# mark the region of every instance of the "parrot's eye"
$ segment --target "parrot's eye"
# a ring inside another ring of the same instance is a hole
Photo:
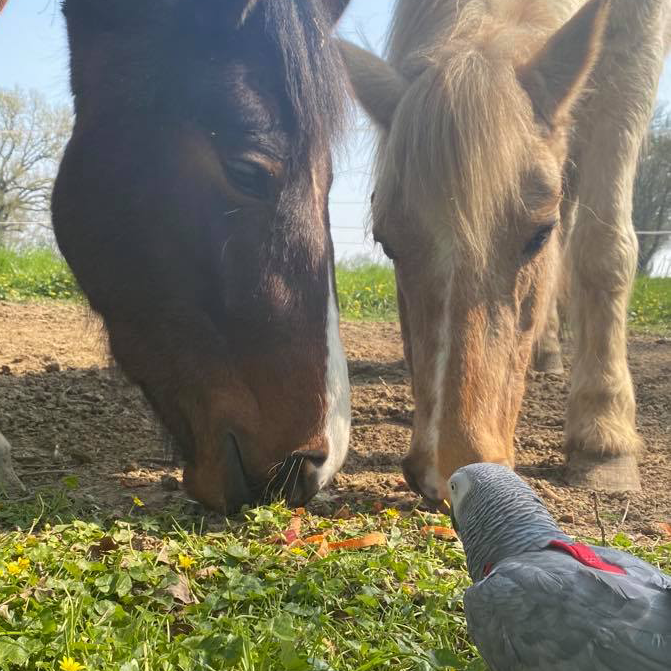
[[[452,483],[451,486],[451,490],[454,491],[455,491],[456,488],[454,483]]]

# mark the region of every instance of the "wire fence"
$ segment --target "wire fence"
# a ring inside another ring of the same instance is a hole
[[[331,231],[335,233],[334,240],[337,255],[345,257],[350,256],[365,256],[367,250],[370,256],[374,254],[375,245],[365,225],[331,225]],[[669,244],[667,249],[663,248],[658,252],[657,257],[652,263],[651,274],[657,277],[671,277],[671,244]],[[12,226],[33,225],[47,228],[51,226],[51,222],[46,220],[38,221],[0,221],[0,228],[4,226]],[[644,237],[667,237],[671,243],[671,231],[636,231],[637,236]],[[364,201],[331,201],[330,205],[349,205],[368,206]],[[347,235],[355,234],[356,239],[352,240],[341,239],[337,232],[343,232]]]
[[[344,257],[371,256],[375,255],[376,246],[369,232],[365,226],[350,226],[332,225],[331,229],[333,233],[334,244],[336,249],[336,255]],[[650,274],[656,277],[671,278],[671,231],[636,231],[637,236],[644,237],[661,237],[669,239],[669,243],[660,249],[651,263]],[[350,235],[359,233],[352,239],[347,239]]]

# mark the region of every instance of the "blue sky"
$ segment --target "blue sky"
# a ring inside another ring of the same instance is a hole
[[[10,0],[0,19],[0,87],[12,87],[17,84],[39,90],[52,101],[68,101],[67,51],[64,28],[56,0]],[[373,136],[365,127],[365,119],[359,118],[347,146],[340,154],[336,170],[336,179],[331,196],[331,214],[336,253],[339,257],[371,254],[373,247],[365,232],[367,220],[370,185],[370,156]],[[353,0],[340,26],[340,34],[357,42],[363,41],[377,51],[381,50],[394,3],[390,0]],[[671,101],[671,59],[667,59],[667,65],[660,89],[660,98]]]

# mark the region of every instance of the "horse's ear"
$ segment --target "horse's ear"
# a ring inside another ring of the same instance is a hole
[[[591,0],[579,11],[557,32],[553,35],[532,61],[518,69],[518,79],[531,98],[536,116],[552,126],[565,121],[582,93],[600,53],[610,7],[610,0]]]
[[[339,21],[346,9],[350,3],[350,0],[324,0],[324,5],[331,22],[332,28]]]
[[[338,40],[341,51],[355,96],[372,120],[387,131],[391,126],[392,120],[398,105],[408,89],[408,83],[405,78],[386,62],[373,54],[345,40]]]

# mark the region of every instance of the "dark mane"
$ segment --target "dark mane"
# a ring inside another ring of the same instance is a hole
[[[331,22],[322,0],[263,0],[261,7],[265,15],[265,31],[278,49],[284,64],[287,86],[287,94],[295,116],[295,130],[298,140],[298,150],[302,154],[312,145],[318,144],[317,149],[325,149],[340,133],[344,125],[346,96],[344,67],[338,50],[330,38]]]

